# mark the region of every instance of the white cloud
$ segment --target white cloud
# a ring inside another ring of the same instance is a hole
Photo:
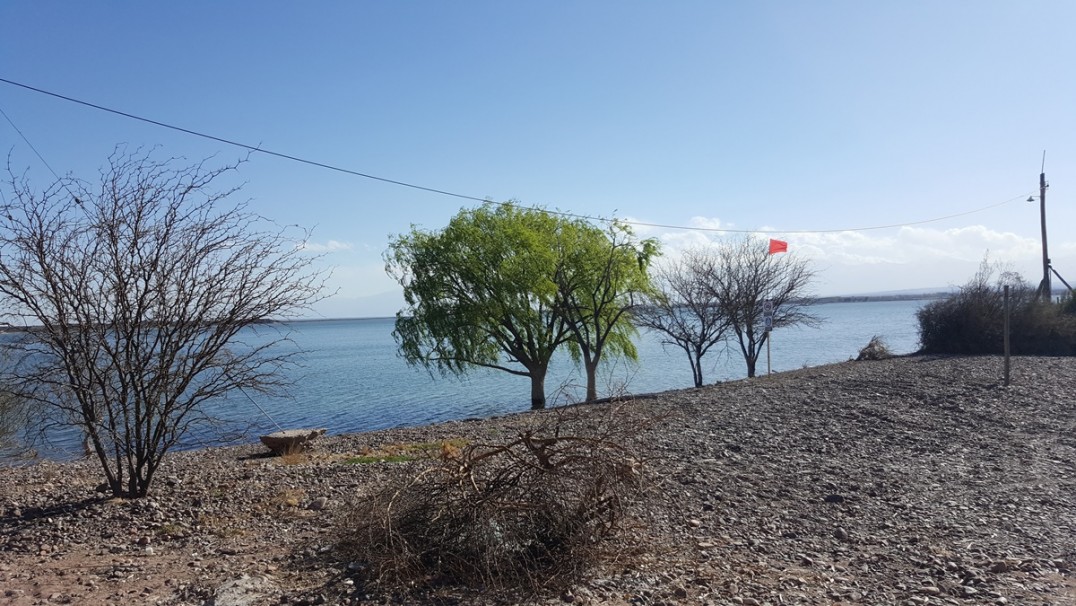
[[[1039,239],[974,225],[947,229],[916,227],[870,231],[774,235],[789,243],[790,254],[808,258],[818,275],[812,292],[819,296],[856,294],[926,288],[941,288],[963,284],[973,275],[986,253],[990,259],[1010,264],[1033,284],[1041,277],[1041,245]],[[317,306],[316,313],[328,317],[391,316],[403,306],[402,291],[398,283],[385,273],[383,261],[369,247],[330,240],[323,244],[308,245],[307,249],[319,252],[353,251],[347,257],[349,264],[333,266],[329,290],[337,293]],[[634,231],[639,237],[657,237],[662,242],[663,262],[674,261],[686,249],[713,245],[729,238],[739,238],[742,234],[635,226]],[[1071,283],[1076,274],[1076,243],[1058,238],[1050,244],[1054,265]],[[716,218],[695,217],[690,222],[693,227],[728,229],[732,227]],[[761,241],[770,238],[765,234],[755,234]]]
[[[792,233],[774,236],[788,242],[790,252],[810,259],[818,274],[817,295],[844,294],[952,286],[966,282],[986,255],[991,259],[1010,264],[1032,282],[1041,274],[1041,245],[1038,239],[976,225],[946,229],[910,227],[872,232]],[[675,230],[666,230],[653,234],[661,239],[666,258],[675,259],[684,249],[711,244],[736,234]],[[1054,267],[1060,267],[1061,260],[1076,257],[1076,244],[1059,242],[1053,247]],[[718,219],[699,219],[698,226],[722,226]],[[764,234],[755,234],[759,238],[769,238]]]
[[[689,221],[689,226],[696,228],[713,230],[726,229],[733,229],[734,225],[730,223],[728,224],[723,223],[720,218],[714,217],[693,216]]]
[[[313,242],[306,242],[300,247],[304,250],[319,253],[326,253],[353,250],[354,246],[350,243],[342,242],[335,240],[330,240],[324,244]]]

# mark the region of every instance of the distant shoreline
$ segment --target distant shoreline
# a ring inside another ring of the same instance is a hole
[[[952,295],[952,291],[937,291],[917,293],[899,293],[831,296],[808,298],[808,305],[817,305],[837,303],[881,302],[917,300],[937,300]],[[312,317],[260,320],[254,323],[260,325],[344,321],[368,321],[391,320],[395,319],[395,315],[380,315],[376,316]],[[5,322],[0,322],[0,334],[11,334],[29,331],[40,326],[19,326]]]
[[[920,300],[936,300],[951,296],[953,292],[938,291],[908,294],[902,293],[855,295],[846,295],[819,297],[807,298],[807,305],[817,305],[837,303],[882,302]],[[362,316],[340,317],[308,318],[270,321],[266,323],[294,323],[346,321],[366,321],[395,320],[396,315],[386,316]]]
[[[900,294],[868,295],[851,295],[839,296],[819,297],[811,299],[810,304],[850,303],[869,302],[884,302],[918,300],[936,300],[943,299],[954,294],[951,292],[934,292],[930,293]]]

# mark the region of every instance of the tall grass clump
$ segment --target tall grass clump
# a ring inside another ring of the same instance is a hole
[[[1011,352],[1017,355],[1076,355],[1076,314],[1066,312],[1072,302],[1059,304],[1037,300],[1036,291],[1018,273],[1000,270],[998,265],[984,260],[975,276],[955,294],[947,298],[929,303],[917,312],[921,353],[969,354],[1002,354],[1004,339],[1004,287],[1009,285],[1010,333]]]

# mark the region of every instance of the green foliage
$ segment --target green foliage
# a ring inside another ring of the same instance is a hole
[[[917,312],[921,349],[925,353],[974,354],[1001,354],[1004,349],[1004,319],[1005,313],[1004,286],[1009,285],[1010,333],[1010,352],[1019,355],[1076,355],[1076,318],[1064,312],[1064,304],[1037,301],[1035,290],[1017,274],[1000,270],[997,265],[984,260],[977,274],[953,296],[929,303]]]
[[[440,232],[428,232],[412,226],[411,233],[395,236],[385,254],[386,271],[403,285],[406,308],[397,314],[394,336],[407,363],[461,375],[474,366],[494,368],[532,379],[532,408],[545,406],[544,379],[552,354],[568,337],[566,327],[554,311],[557,289],[553,280],[557,265],[555,240],[565,222],[554,215],[509,204],[488,203],[476,209],[460,211]]]
[[[637,352],[633,340],[637,332],[629,314],[639,296],[650,294],[653,290],[648,270],[651,260],[660,254],[659,244],[654,238],[636,242],[629,226],[615,222],[605,231],[583,221],[575,221],[566,227],[558,243],[560,247],[560,263],[557,275],[559,294],[558,310],[574,337],[568,344],[573,360],[582,361],[587,378],[587,401],[596,400],[596,369],[604,353],[637,359]]]
[[[441,231],[431,232],[413,227],[410,233],[394,237],[385,255],[386,271],[403,285],[406,308],[397,314],[394,335],[407,362],[459,376],[476,366],[496,369],[531,378],[531,407],[542,408],[545,404],[544,381],[553,352],[567,342],[575,358],[583,361],[588,377],[588,399],[593,399],[593,373],[604,351],[635,358],[634,329],[626,315],[635,294],[650,288],[646,267],[658,252],[655,240],[636,242],[626,226],[615,223],[606,231],[582,220],[570,220],[552,213],[505,204],[488,203],[476,209],[460,211]]]

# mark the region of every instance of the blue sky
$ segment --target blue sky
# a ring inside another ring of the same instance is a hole
[[[1042,276],[1038,205],[1023,201],[1037,190],[1043,150],[1047,151],[1049,242],[1054,265],[1072,284],[1076,278],[1076,77],[1076,3],[1066,1],[984,2],[686,2],[264,2],[85,3],[6,0],[0,7],[0,77],[212,135],[383,177],[478,197],[655,224],[776,231],[795,254],[809,257],[820,275],[814,291],[821,296],[963,284],[987,252],[1036,282]],[[322,316],[392,315],[400,302],[398,286],[384,274],[381,257],[390,236],[416,225],[436,230],[468,202],[255,154],[240,170],[244,199],[267,218],[313,228],[313,249],[324,250],[338,294],[317,308]],[[236,160],[244,151],[0,83],[0,107],[57,173],[93,178],[116,144],[158,147],[161,155]],[[53,176],[8,122],[0,117],[0,145],[16,169],[44,186]],[[662,238],[668,253],[719,238],[717,233],[640,226],[639,234]],[[879,230],[794,233],[902,224]],[[915,223],[992,206],[989,210],[929,223]]]

